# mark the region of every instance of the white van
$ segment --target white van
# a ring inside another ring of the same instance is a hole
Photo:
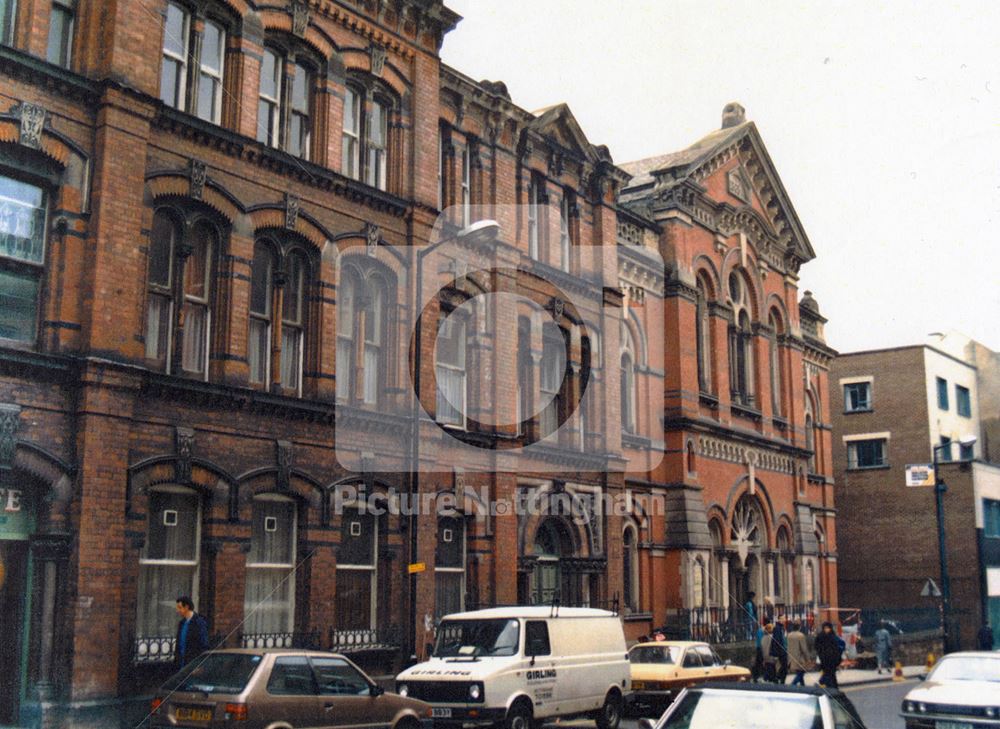
[[[586,715],[595,718],[600,729],[617,729],[622,713],[624,696],[629,686],[629,664],[621,620],[615,613],[591,608],[509,607],[454,614],[442,618],[431,659],[408,669],[396,677],[396,692],[431,703],[435,725],[475,725],[500,724],[509,729],[530,729],[535,722],[545,719]]]

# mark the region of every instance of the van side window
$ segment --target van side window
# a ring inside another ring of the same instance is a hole
[[[526,632],[525,655],[530,656],[539,656],[548,655],[551,653],[547,623],[544,621],[526,621]]]

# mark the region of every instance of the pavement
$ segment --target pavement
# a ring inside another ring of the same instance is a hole
[[[837,679],[839,687],[853,686],[893,681],[893,674],[891,670],[880,674],[874,669],[862,669],[849,668],[837,670]],[[904,666],[902,670],[904,679],[916,678],[927,670],[924,665]],[[821,676],[821,671],[806,673],[805,680],[807,685],[817,685]]]

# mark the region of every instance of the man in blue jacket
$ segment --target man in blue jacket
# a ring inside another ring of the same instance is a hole
[[[176,610],[181,619],[178,624],[175,657],[178,668],[185,666],[209,649],[208,625],[204,617],[194,611],[194,606],[190,597],[185,595],[177,598],[176,603]]]

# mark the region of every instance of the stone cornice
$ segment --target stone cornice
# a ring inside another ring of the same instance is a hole
[[[91,80],[81,75],[8,46],[0,45],[0,70],[14,77],[45,86],[50,91],[65,99],[78,101],[91,105],[97,104],[101,94],[102,84]]]

